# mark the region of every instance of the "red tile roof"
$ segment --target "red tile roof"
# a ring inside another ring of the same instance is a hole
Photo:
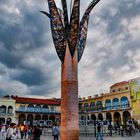
[[[130,82],[126,81],[121,81],[123,82],[120,82],[113,84],[110,88],[122,85],[128,84]]]
[[[37,104],[41,104],[54,105],[60,105],[61,104],[60,101],[59,101],[56,99],[44,99],[32,98],[24,97],[12,96],[12,98],[16,100],[17,103],[28,103]]]

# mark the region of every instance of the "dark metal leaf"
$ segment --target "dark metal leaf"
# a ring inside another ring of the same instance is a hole
[[[83,54],[85,48],[86,40],[87,36],[88,24],[90,13],[91,11],[94,7],[100,0],[93,0],[89,5],[84,14],[81,20],[79,30],[79,36],[77,45],[78,57],[78,62],[79,62]]]
[[[80,0],[74,0],[73,8],[72,11],[70,21],[70,27],[68,37],[68,41],[69,47],[72,57],[73,57],[77,43],[78,35],[79,22],[79,18],[80,10],[79,12],[80,8],[79,9],[80,5]]]
[[[66,50],[64,43],[64,29],[62,21],[61,16],[59,13],[55,3],[54,0],[48,0],[49,12],[50,12],[49,16],[48,13],[42,12],[45,14],[49,17],[50,17],[51,28],[53,40],[55,47],[57,53],[59,58],[60,58],[60,59],[63,64],[65,53],[65,48]]]
[[[63,11],[64,22],[65,32],[66,37],[68,33],[68,23],[69,25],[68,20],[68,16],[67,5],[66,0],[61,0]]]

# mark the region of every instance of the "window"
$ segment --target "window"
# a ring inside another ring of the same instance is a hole
[[[55,110],[55,109],[52,105],[50,108],[50,112],[54,112]]]
[[[48,112],[49,109],[47,105],[44,105],[42,109],[42,112]]]
[[[87,111],[88,111],[88,107],[89,107],[88,103],[85,103],[84,106],[84,110]]]
[[[9,105],[7,113],[10,114],[14,113],[13,112],[13,108],[14,107],[10,106]]]
[[[119,100],[118,98],[114,98],[113,101],[113,107],[114,109],[118,109],[120,107]]]
[[[92,102],[90,104],[90,109],[91,111],[95,111],[95,104],[96,103]]]
[[[27,111],[32,112],[36,111],[34,109],[34,105],[30,104],[29,104],[27,108]]]
[[[110,110],[111,108],[111,100],[109,99],[108,98],[105,102],[105,110]]]
[[[125,90],[128,90],[128,87],[125,87]]]
[[[112,90],[112,92],[115,92],[115,90]]]
[[[97,101],[97,104],[96,104],[98,112],[100,110],[102,110],[102,102],[101,101]]]
[[[18,109],[17,110],[17,111],[24,112],[25,110],[25,105],[20,105]]]
[[[121,98],[121,107],[123,108],[127,108],[129,106],[129,102],[127,96],[126,98],[125,96]]]

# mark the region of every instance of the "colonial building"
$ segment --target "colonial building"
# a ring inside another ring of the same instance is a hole
[[[15,100],[13,100],[10,96],[6,96],[4,97],[0,97],[0,125],[4,123],[5,124],[9,125],[11,122],[15,122]]]
[[[110,92],[108,93],[103,93],[99,95],[95,95],[93,98],[90,96],[89,95],[88,99],[82,98],[79,102],[79,114],[80,120],[86,120],[85,124],[92,120],[94,121],[97,120],[106,120],[111,121],[114,123],[124,124],[129,120],[131,120],[132,114],[132,110],[130,97],[130,93],[129,82],[125,81],[114,84],[110,88]]]
[[[20,124],[26,121],[32,126],[34,121],[38,121],[45,120],[43,121],[51,120],[53,122],[57,122],[57,124],[60,120],[60,100],[54,99],[44,99],[30,98],[24,97],[12,96],[16,103],[15,109],[16,115],[16,120],[17,124]]]
[[[107,120],[113,123],[124,124],[128,121],[133,119],[138,121],[139,125],[140,123],[140,78],[136,78],[128,81],[124,81],[113,84],[110,88],[110,92],[108,93],[102,93],[99,95],[94,95],[94,97],[88,96],[88,98],[85,98],[79,99],[79,119],[82,123],[86,124],[90,122],[96,122],[96,120]],[[61,103],[61,99],[43,99],[31,98],[14,96],[10,97],[11,96],[0,97],[0,124],[4,123],[8,124],[11,122],[15,122],[18,124],[22,123],[26,121],[32,126],[34,122],[39,121],[48,121],[60,123]]]

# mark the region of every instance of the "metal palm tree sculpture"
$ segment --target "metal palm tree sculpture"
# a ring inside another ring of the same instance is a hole
[[[72,12],[70,16],[70,20],[69,22],[66,0],[61,0],[63,10],[61,10],[57,8],[54,0],[48,0],[49,12],[49,13],[42,11],[41,12],[48,16],[50,19],[51,28],[53,40],[57,54],[62,63],[61,90],[61,140],[78,140],[79,138],[79,133],[78,102],[78,73],[78,63],[80,60],[83,54],[86,42],[88,25],[89,17],[91,11],[94,7],[100,0],[93,0],[89,5],[80,22],[80,0],[74,0],[73,5]]]

